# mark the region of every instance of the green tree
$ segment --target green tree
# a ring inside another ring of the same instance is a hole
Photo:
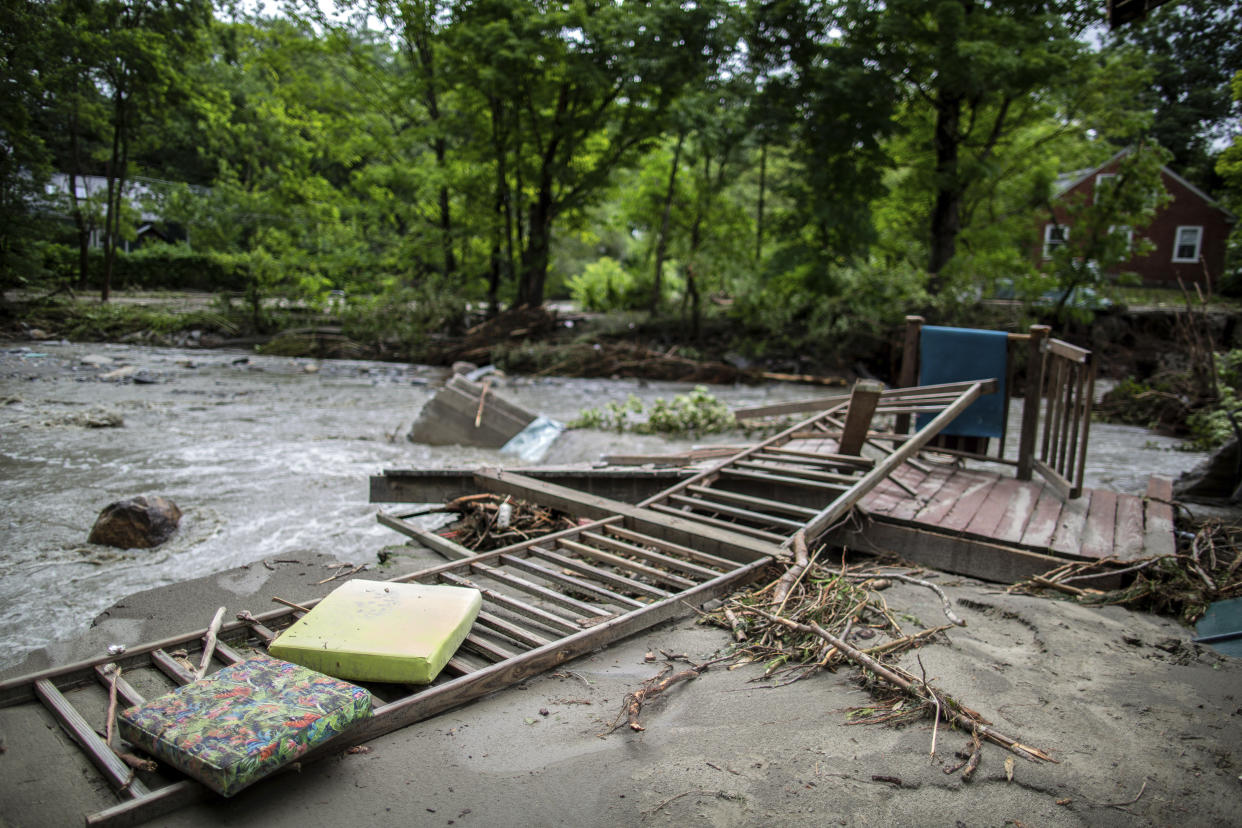
[[[1139,102],[1154,113],[1151,136],[1172,153],[1171,165],[1181,174],[1210,192],[1216,185],[1213,174],[1214,144],[1236,132],[1242,106],[1230,92],[1230,81],[1242,67],[1242,3],[1235,0],[1184,0],[1155,8],[1140,22],[1120,28],[1113,33],[1118,43],[1140,49],[1152,76],[1151,84],[1140,92]]]
[[[174,104],[180,93],[181,68],[198,46],[199,36],[212,18],[209,0],[102,0],[85,8],[81,23],[100,37],[99,63],[95,68],[97,82],[110,98],[109,115],[110,147],[106,161],[107,193],[104,234],[104,271],[102,276],[101,301],[108,301],[118,245],[123,235],[122,219],[130,170],[131,146],[145,124],[160,119],[164,109]]]
[[[31,0],[14,0],[0,5],[0,299],[5,290],[25,284],[37,265],[33,241],[39,234],[38,210],[41,203],[44,183],[51,171],[49,153],[35,115],[45,106],[47,91],[42,69],[48,46],[46,34],[53,23],[49,5]]]
[[[532,4],[518,0],[476,0],[456,4],[449,42],[455,60],[452,71],[466,89],[478,95],[490,126],[475,145],[476,154],[497,172],[496,209],[503,213],[501,242],[496,251],[514,251],[509,264],[517,276],[517,306],[538,306],[544,299],[554,227],[569,214],[586,209],[606,192],[613,171],[633,163],[664,130],[668,110],[681,91],[709,76],[724,50],[719,34],[723,4],[717,0],[688,6],[668,0],[621,4],[599,0],[575,0],[557,5]]]

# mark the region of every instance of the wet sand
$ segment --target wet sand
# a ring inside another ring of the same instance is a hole
[[[943,576],[938,579],[968,625],[901,661],[991,720],[998,729],[1054,756],[1055,765],[1017,759],[1008,782],[1003,749],[986,743],[973,782],[945,773],[969,743],[969,735],[940,726],[934,758],[929,720],[901,728],[847,725],[845,709],[874,703],[847,671],[824,673],[777,690],[757,687],[758,666],[709,670],[643,709],[645,732],[604,734],[619,712],[623,696],[659,671],[643,655],[661,649],[704,660],[730,643],[729,635],[688,618],[662,625],[554,671],[373,741],[365,753],[336,755],[265,781],[228,801],[212,800],[155,820],[168,826],[488,825],[1030,825],[1236,825],[1242,822],[1242,663],[1189,643],[1189,633],[1174,621],[1116,608],[1089,608],[1062,601],[1004,594],[993,585]],[[331,587],[312,585],[330,571],[331,558],[309,556],[302,566],[249,567],[129,597],[74,645],[61,645],[52,655],[57,662],[100,652],[107,643],[143,641],[168,632],[187,616],[207,621],[217,606],[268,610],[273,593],[305,600]],[[72,750],[25,754],[7,724],[10,739],[0,764],[0,811],[8,825],[65,825],[112,802],[75,767]],[[899,583],[884,594],[890,606],[929,625],[941,621],[939,600],[928,590]],[[418,567],[415,559],[398,559],[396,572]]]

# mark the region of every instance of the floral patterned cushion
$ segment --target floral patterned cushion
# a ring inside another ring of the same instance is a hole
[[[120,733],[124,739],[229,797],[370,715],[372,695],[364,689],[291,663],[260,655],[236,663],[212,675],[120,713]]]

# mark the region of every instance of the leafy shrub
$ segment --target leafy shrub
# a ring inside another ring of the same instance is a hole
[[[183,245],[150,244],[132,252],[117,251],[111,283],[114,289],[136,289],[190,290],[215,292],[244,290],[248,276],[234,258],[208,253],[196,252]],[[61,244],[49,244],[44,247],[43,264],[53,280],[75,285],[79,278],[79,252],[77,248]],[[98,247],[88,250],[89,289],[101,288],[104,269],[104,251]]]
[[[716,398],[703,386],[697,386],[688,394],[677,394],[671,402],[657,397],[644,420],[644,405],[632,394],[624,403],[612,402],[601,408],[583,410],[575,421],[570,424],[570,428],[592,428],[648,434],[710,434],[723,432],[738,427],[730,407]]]
[[[603,257],[586,265],[581,273],[570,278],[568,282],[571,298],[584,309],[601,312],[635,307],[643,301],[635,277],[614,258]]]

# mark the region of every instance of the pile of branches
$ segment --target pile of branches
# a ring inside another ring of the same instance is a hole
[[[1227,525],[1218,520],[1208,520],[1190,531],[1182,533],[1181,551],[1171,555],[1150,557],[1127,563],[1108,558],[1088,563],[1067,564],[1014,587],[1029,591],[1054,590],[1071,595],[1083,603],[1093,605],[1120,605],[1132,609],[1177,617],[1188,625],[1196,623],[1214,602],[1242,596],[1242,527]],[[1123,578],[1133,578],[1123,587],[1107,591],[1091,587],[1092,581]]]
[[[934,756],[939,723],[943,721],[971,734],[971,748],[964,763],[945,772],[963,769],[967,776],[974,771],[982,741],[990,741],[1029,761],[1054,761],[1047,754],[995,730],[982,715],[895,663],[897,655],[924,645],[952,626],[964,626],[942,590],[930,582],[901,572],[882,570],[873,563],[832,568],[818,559],[823,547],[811,556],[801,532],[794,540],[794,557],[775,580],[734,595],[715,612],[705,614],[705,619],[731,631],[736,643],[731,652],[717,659],[675,671],[671,663],[684,657],[667,655],[664,671],[627,696],[612,731],[625,721],[633,731],[643,729],[638,719],[644,703],[677,682],[691,679],[712,665],[724,661],[733,663],[762,662],[766,668],[756,680],[773,687],[785,686],[825,669],[832,671],[847,664],[859,670],[862,683],[881,703],[884,712],[861,720],[867,723],[892,722],[932,716],[934,722],[931,752]],[[910,633],[904,631],[881,594],[895,579],[932,589],[940,598],[948,624]],[[875,642],[864,647],[851,640]]]
[[[476,552],[488,551],[577,526],[574,518],[560,511],[503,495],[484,493],[460,497],[446,504],[437,511],[455,512],[461,517],[446,528],[438,531],[440,535]]]
[[[531,339],[541,339],[554,335],[560,324],[556,312],[540,306],[511,308],[468,329],[463,337],[445,346],[440,353],[433,356],[435,360],[447,363],[459,360],[465,360],[481,363],[494,361],[493,350],[507,343]]]
[[[590,377],[619,377],[716,384],[759,381],[758,375],[723,362],[703,361],[678,354],[676,346],[664,351],[655,350],[633,343],[572,342],[563,344],[542,344],[536,347],[526,347],[507,351],[503,360],[509,370],[533,374]]]

